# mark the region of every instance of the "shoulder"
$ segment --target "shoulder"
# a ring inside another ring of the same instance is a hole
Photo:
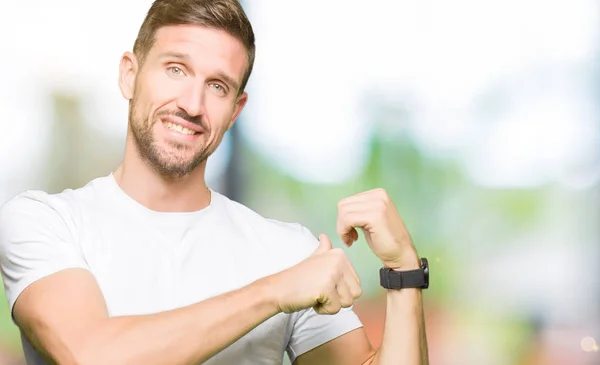
[[[65,192],[53,194],[37,190],[31,190],[18,194],[0,207],[0,269],[11,311],[17,299],[23,291],[33,283],[45,277],[67,268],[87,268],[78,243],[75,238],[77,233],[74,218],[72,211],[73,192]]]
[[[38,223],[41,216],[56,215],[60,215],[61,208],[60,199],[57,199],[55,195],[42,191],[36,190],[28,190],[17,195],[10,199],[0,207],[0,225],[5,229],[10,228],[13,224],[23,219],[27,219],[29,224]]]
[[[47,240],[68,240],[71,236],[68,207],[55,195],[40,191],[31,190],[19,194],[8,201],[0,208],[0,251],[3,257],[9,253],[13,254],[25,247],[29,246],[31,242],[43,242]]]
[[[301,260],[309,256],[318,246],[318,240],[314,234],[305,226],[297,222],[287,222],[269,217],[265,217],[248,207],[242,204],[229,199],[223,195],[218,194],[229,217],[233,219],[233,224],[237,227],[243,227],[254,232],[263,239],[273,253],[280,252],[284,253],[286,257],[293,257]]]
[[[27,190],[18,194],[10,199],[0,206],[0,233],[26,227],[31,230],[46,223],[68,225],[74,221],[77,214],[87,202],[93,200],[94,192],[99,179],[95,179],[79,189],[66,189],[59,193],[50,193],[40,190]]]

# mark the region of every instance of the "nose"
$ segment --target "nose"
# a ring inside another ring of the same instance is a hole
[[[186,111],[189,115],[193,117],[198,116],[202,116],[205,112],[205,90],[204,86],[200,83],[194,82],[190,82],[183,91],[177,100],[177,106],[182,109]]]

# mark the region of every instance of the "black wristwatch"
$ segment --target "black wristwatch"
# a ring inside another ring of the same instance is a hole
[[[421,258],[421,267],[415,270],[397,271],[387,268],[380,268],[380,282],[381,286],[387,289],[419,288],[426,289],[429,287],[429,268],[427,258]]]

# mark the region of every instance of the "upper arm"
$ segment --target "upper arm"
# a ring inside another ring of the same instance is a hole
[[[23,334],[34,347],[51,361],[72,362],[68,354],[75,348],[78,341],[82,338],[81,331],[98,318],[106,317],[106,306],[100,290],[94,278],[88,270],[80,248],[75,240],[67,222],[62,214],[46,201],[44,195],[25,194],[17,197],[5,204],[0,211],[0,266],[8,300],[13,318]]]
[[[75,363],[79,352],[83,350],[85,336],[98,323],[108,317],[107,310],[103,296],[94,278],[89,271],[77,268],[63,270],[38,280],[24,289],[15,302],[13,313],[14,318],[22,333],[37,351],[49,360],[62,364],[70,364]]]
[[[300,358],[319,358],[328,353],[333,349],[339,349],[338,343],[344,344],[348,341],[355,342],[358,344],[356,349],[363,353],[363,345],[370,347],[369,341],[363,343],[362,340],[366,340],[362,327],[362,323],[352,308],[342,308],[337,314],[331,315],[323,315],[317,314],[312,308],[302,311],[294,314],[295,320],[287,350],[291,361],[295,362],[297,358],[305,364],[312,364],[313,360],[300,360]],[[338,364],[325,361],[317,363],[322,364]],[[314,355],[306,355],[310,353]]]
[[[352,365],[365,363],[374,352],[362,326],[360,319],[352,308],[343,308],[335,315],[319,315],[312,308],[293,314],[294,320],[292,332],[287,351],[292,362],[296,365],[308,365],[312,364],[321,365]],[[298,246],[304,249],[303,255],[310,255],[319,244],[317,239],[306,227],[300,226],[301,235],[301,242]]]
[[[375,351],[372,347],[366,335],[364,328],[361,327],[345,334],[313,349],[299,356],[294,363],[294,365],[358,365],[369,364],[375,355]]]

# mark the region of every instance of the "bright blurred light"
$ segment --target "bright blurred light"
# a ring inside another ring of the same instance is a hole
[[[47,134],[50,130],[50,124],[46,119],[51,110],[51,106],[43,89],[34,86],[34,81],[26,74],[9,72],[2,76],[2,83],[0,83],[0,111],[2,111],[0,141],[0,187],[11,182],[23,181],[25,176],[30,176],[38,167],[40,161],[39,157],[48,145],[39,137]],[[7,69],[2,63],[2,58],[0,58],[0,68]],[[6,84],[10,87],[2,87]]]
[[[243,131],[254,146],[286,172],[302,180],[321,182],[341,182],[361,172],[367,159],[374,128],[364,94],[374,90],[383,95],[391,93],[390,103],[405,104],[407,95],[411,98],[405,127],[424,149],[436,154],[461,156],[472,178],[482,185],[520,187],[559,181],[572,187],[587,187],[599,180],[598,165],[588,157],[598,154],[596,110],[589,107],[596,98],[586,77],[576,77],[592,65],[598,48],[598,3],[592,0],[546,2],[539,0],[480,1],[472,0],[418,2],[373,0],[368,7],[352,2],[306,0],[246,2],[257,36],[257,56]],[[123,52],[130,49],[151,0],[104,1],[101,6],[92,6],[87,2],[73,0],[39,1],[11,3],[10,10],[0,13],[0,33],[19,37],[3,36],[3,53],[18,56],[0,59],[0,67],[25,73],[27,78],[4,77],[0,92],[22,100],[24,105],[44,105],[43,95],[32,90],[42,84],[45,89],[81,94],[85,99],[87,118],[93,128],[119,138],[125,134],[127,105],[117,87],[118,61]],[[35,135],[16,133],[13,127],[4,137],[0,151],[4,156],[19,146],[27,146],[29,155],[44,137],[42,126]],[[479,112],[485,104],[481,97],[501,89],[508,96],[495,115],[482,117]],[[37,118],[11,105],[3,109],[5,124],[29,125]],[[534,88],[541,80],[527,78],[533,74],[543,79],[558,78],[547,90]],[[17,163],[9,159],[0,163],[7,168]],[[561,77],[575,80],[567,86]]]
[[[523,95],[526,101],[514,106],[509,114],[493,125],[489,126],[485,134],[479,136],[478,140],[468,154],[464,157],[468,165],[470,174],[476,182],[486,186],[532,187],[561,179],[568,183],[567,176],[573,180],[583,172],[572,169],[595,158],[600,152],[595,121],[597,113],[590,103],[584,103],[586,95],[578,95],[576,90],[565,90],[573,93],[560,92],[553,95]],[[596,181],[587,178],[586,184],[590,186]],[[590,168],[589,171],[597,171]]]
[[[583,78],[566,90],[557,82],[551,99],[540,97],[546,90],[534,90],[527,96],[519,90],[539,81],[527,79],[527,75],[542,72],[542,79],[555,74],[562,77],[577,75],[572,71],[592,64],[598,41],[598,4],[591,0],[553,2],[516,0],[483,2],[473,0],[415,2],[378,0],[365,7],[357,3],[311,0],[300,2],[278,1],[252,3],[249,12],[257,34],[257,57],[249,107],[244,131],[257,148],[281,167],[299,179],[324,182],[345,180],[362,169],[372,128],[359,104],[365,90],[388,90],[393,84],[414,101],[409,127],[414,137],[424,148],[436,153],[465,155],[469,171],[477,183],[494,186],[528,187],[558,180],[579,186],[596,182],[596,174],[573,179],[572,168],[597,151],[598,142],[590,139],[594,132],[594,110],[572,104],[572,92],[582,104],[595,98]],[[508,80],[513,82],[507,94],[526,97],[503,106],[499,113],[507,113],[490,135],[488,121],[477,114],[482,107],[481,96],[503,86]]]
[[[5,156],[19,156],[19,158],[0,158],[0,169],[19,175],[29,174],[41,157],[51,125],[49,118],[52,114],[50,93],[56,91],[80,97],[86,120],[91,128],[100,134],[106,134],[123,140],[127,129],[128,102],[121,96],[118,86],[118,67],[121,54],[132,49],[135,36],[153,0],[104,1],[101,6],[90,6],[89,2],[72,0],[59,0],[55,1],[12,2],[10,11],[0,14],[0,34],[18,34],[18,37],[2,37],[4,53],[18,55],[18,60],[7,57],[0,58],[0,67],[5,70],[20,71],[5,73],[0,84],[0,108],[3,114],[3,132],[0,136],[0,155]],[[207,166],[207,179],[211,180],[224,172],[230,156],[230,139],[227,135]],[[10,16],[10,14],[27,14],[27,18]]]
[[[287,172],[302,180],[322,182],[337,182],[348,178],[362,171],[368,152],[368,142],[371,136],[371,126],[363,122],[360,98],[360,70],[355,63],[360,60],[359,54],[349,55],[347,47],[338,43],[338,31],[347,31],[347,23],[332,28],[326,18],[337,6],[332,2],[318,2],[318,13],[314,7],[302,2],[272,2],[265,3],[252,3],[249,12],[257,37],[257,56],[250,87],[250,98],[243,130],[248,139],[269,158]],[[307,27],[305,22],[310,18],[311,26]],[[326,26],[330,28],[330,32],[325,31]]]
[[[0,34],[18,34],[18,37],[2,37],[3,50],[4,54],[18,55],[18,63],[14,58],[4,57],[0,60],[0,64],[5,69],[14,69],[18,66],[20,70],[26,71],[32,86],[42,84],[47,86],[47,91],[59,90],[63,92],[76,94],[94,101],[91,106],[98,123],[90,123],[106,133],[121,137],[126,129],[127,104],[121,95],[117,85],[119,60],[124,51],[131,50],[136,34],[152,0],[130,0],[126,1],[106,0],[100,5],[84,1],[70,0],[11,2],[10,11],[3,12],[0,16]],[[0,86],[10,88],[14,85],[3,82]],[[14,14],[26,14],[26,16],[14,16]]]
[[[590,337],[584,337],[581,341],[581,347],[583,351],[588,352],[595,352],[599,349],[594,338]]]

